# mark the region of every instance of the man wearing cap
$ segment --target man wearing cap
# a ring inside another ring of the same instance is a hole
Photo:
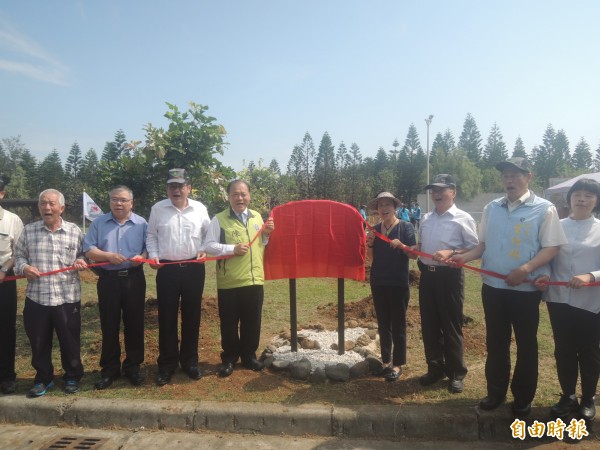
[[[95,219],[84,239],[83,249],[87,257],[97,262],[111,262],[96,269],[99,277],[97,284],[98,302],[102,335],[102,349],[100,361],[101,371],[101,379],[95,383],[95,389],[102,390],[108,388],[123,373],[134,386],[140,386],[145,381],[140,371],[140,366],[144,359],[144,317],[146,282],[142,264],[131,258],[146,258],[145,244],[147,231],[147,221],[133,212],[133,193],[127,186],[118,186],[111,190],[109,196],[111,212],[103,215]],[[124,338],[126,356],[121,365],[121,349],[119,339],[121,320],[123,314]]]
[[[17,287],[16,280],[5,281],[6,277],[13,276],[14,254],[15,246],[23,230],[23,223],[17,215],[0,207],[0,391],[4,394],[13,394],[16,390],[15,354],[16,346]],[[10,182],[10,177],[4,174],[0,174],[0,201],[5,195],[5,186]]]
[[[561,246],[567,243],[556,209],[550,202],[535,195],[528,187],[532,177],[528,161],[524,158],[517,157],[495,165],[502,174],[502,183],[507,196],[491,201],[484,209],[480,226],[478,246],[468,252],[451,257],[451,263],[461,264],[482,257],[482,269],[506,275],[506,279],[483,274],[482,297],[485,316],[487,355],[485,372],[487,381],[487,395],[478,405],[483,410],[493,410],[504,402],[509,385],[511,365],[510,358],[511,335],[514,330],[517,349],[516,362],[511,385],[514,401],[511,408],[516,417],[529,415],[537,386],[538,374],[538,352],[537,335],[541,294],[529,281],[549,272],[547,265],[558,253]]]
[[[156,280],[158,302],[159,340],[158,371],[155,384],[162,386],[169,383],[174,372],[179,364],[191,379],[197,380],[201,378],[202,374],[198,365],[198,347],[202,297],[205,278],[205,268],[204,263],[187,262],[191,260],[205,258],[206,254],[202,250],[210,221],[206,207],[202,203],[188,198],[191,191],[190,182],[184,169],[171,169],[168,174],[167,183],[167,192],[168,198],[158,202],[152,207],[148,223],[147,249],[150,259],[155,261],[150,266],[158,270]],[[178,316],[181,299],[181,339],[178,343]]]
[[[429,190],[434,206],[434,210],[424,215],[419,228],[420,243],[417,248],[422,252],[432,255],[432,257],[420,257],[418,263],[421,273],[419,289],[419,303],[424,347],[428,370],[419,380],[421,385],[426,386],[431,385],[444,378],[444,374],[449,377],[448,390],[452,393],[461,393],[464,388],[464,381],[467,371],[463,356],[464,352],[462,327],[463,321],[464,286],[464,274],[462,268],[450,267],[444,262],[450,257],[473,248],[478,244],[475,221],[468,213],[456,207],[454,202],[456,195],[456,182],[451,174],[439,174],[434,177],[433,183],[426,186],[424,190]]]

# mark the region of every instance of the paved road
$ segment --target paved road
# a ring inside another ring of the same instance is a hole
[[[337,449],[372,449],[383,450],[403,448],[418,450],[457,450],[461,449],[506,450],[532,448],[544,450],[574,449],[578,450],[598,448],[581,443],[576,447],[558,442],[533,446],[529,444],[486,442],[467,442],[406,440],[400,441],[364,440],[329,438],[289,437],[271,436],[230,433],[186,432],[107,430],[63,427],[50,427],[27,425],[1,424],[0,429],[0,448],[10,450],[39,450],[59,440],[71,443],[66,448],[85,448],[91,450],[125,450],[142,449],[147,450],[182,449],[234,449],[238,450],[249,449],[267,450],[274,449],[299,450],[318,449],[322,450]],[[62,438],[80,439],[80,443],[88,444],[88,446],[74,447],[75,441]],[[95,439],[105,439],[100,442]]]

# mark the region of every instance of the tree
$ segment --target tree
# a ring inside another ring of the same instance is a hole
[[[580,140],[575,148],[572,159],[572,164],[575,169],[587,171],[592,169],[592,155],[590,147],[582,136]]]
[[[461,148],[447,155],[440,155],[433,164],[434,173],[448,173],[453,175],[457,182],[457,194],[461,199],[469,200],[475,196],[480,192],[481,180],[481,172]]]
[[[271,170],[272,171],[279,176],[281,175],[281,171],[278,163],[276,159],[272,159],[269,165],[269,167]]]
[[[103,152],[101,156],[102,160],[107,161],[116,161],[121,155],[124,148],[124,144],[128,141],[123,130],[119,129],[115,134],[113,142],[106,142]]]
[[[600,172],[600,144],[596,150],[594,160],[594,169],[596,172]]]
[[[540,182],[542,189],[548,187],[550,178],[565,175],[571,160],[565,158],[569,155],[568,140],[563,130],[556,133],[550,123],[544,132],[542,145],[537,146],[532,149],[532,159],[535,173]]]
[[[37,175],[37,183],[35,191],[38,193],[48,188],[56,189],[62,192],[64,190],[65,180],[64,172],[61,160],[58,152],[55,148],[38,166]]]
[[[192,192],[194,196],[202,193],[202,200],[211,212],[216,212],[213,206],[221,203],[226,195],[225,188],[226,182],[233,177],[234,171],[229,167],[225,166],[217,159],[217,155],[223,155],[225,145],[224,138],[226,131],[223,125],[216,123],[216,119],[206,114],[208,107],[190,101],[189,108],[186,112],[181,112],[177,106],[167,103],[168,111],[163,115],[169,120],[168,129],[156,128],[150,123],[145,127],[146,135],[145,145],[143,151],[152,164],[147,168],[151,171],[146,175],[164,190],[164,177],[169,168],[185,168],[196,186],[202,188]],[[137,147],[133,145],[129,147],[131,152],[135,152]]]
[[[482,166],[486,168],[492,168],[499,162],[505,161],[508,159],[508,155],[506,145],[503,141],[503,138],[499,128],[495,122],[489,136],[484,150]]]
[[[72,146],[68,157],[66,161],[64,171],[66,176],[73,180],[78,179],[81,169],[82,165],[82,156],[80,148],[76,141]]]
[[[459,139],[458,147],[464,150],[468,158],[478,166],[481,164],[481,145],[482,139],[474,118],[468,112],[463,126],[463,130]]]
[[[522,157],[527,158],[527,154],[521,137],[519,135],[515,141],[515,145],[513,150],[512,157]]]
[[[447,154],[452,151],[456,146],[454,137],[449,128],[443,133],[438,132],[432,144],[430,158],[432,160],[439,154]]]
[[[315,164],[314,175],[314,193],[317,198],[328,199],[334,198],[336,185],[336,166],[334,146],[328,133],[329,132],[325,132],[321,140]]]
[[[398,173],[398,181],[396,189],[396,194],[402,197],[405,203],[409,203],[415,199],[417,195],[422,189],[420,181],[422,172],[426,169],[426,157],[421,146],[418,134],[416,127],[413,122],[409,127],[405,142],[400,154]]]
[[[81,178],[84,182],[87,191],[92,191],[96,185],[97,181],[99,165],[98,157],[96,151],[91,147],[86,153],[82,161],[80,173]]]

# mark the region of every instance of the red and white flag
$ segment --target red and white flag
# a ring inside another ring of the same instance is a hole
[[[83,207],[84,217],[90,221],[94,220],[98,217],[103,214],[102,210],[100,208],[91,198],[84,190],[83,195]]]

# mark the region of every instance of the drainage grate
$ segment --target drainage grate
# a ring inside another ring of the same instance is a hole
[[[63,437],[56,439],[40,448],[40,450],[54,450],[58,449],[65,450],[94,450],[100,448],[109,439],[105,438],[84,437],[70,436],[63,436]]]

